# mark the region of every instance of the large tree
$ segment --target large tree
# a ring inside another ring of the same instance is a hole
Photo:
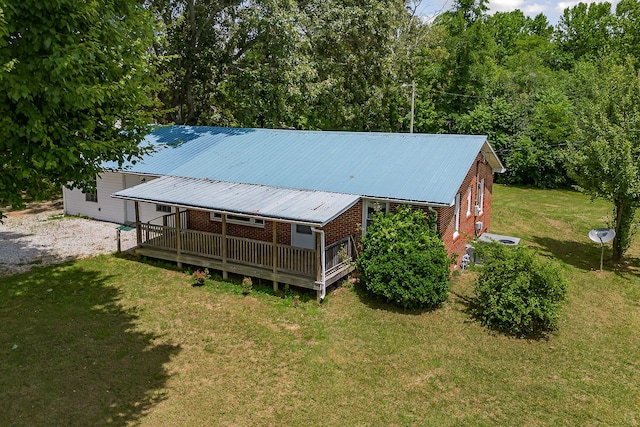
[[[555,37],[561,49],[566,55],[564,67],[570,68],[574,62],[584,57],[593,58],[609,52],[611,48],[611,42],[614,35],[614,19],[609,2],[586,4],[588,3],[581,2],[575,6],[565,9],[556,28]]]
[[[18,206],[22,204],[24,194],[37,199],[49,185],[90,186],[104,161],[122,162],[140,154],[138,144],[146,132],[145,127],[150,123],[156,79],[153,72],[149,49],[154,39],[154,27],[151,15],[135,0],[52,1],[30,0],[0,0],[0,10],[4,15],[6,27],[0,34],[0,169],[0,202]]]
[[[598,65],[591,63],[579,63],[576,67],[576,91],[577,105],[582,107],[578,115],[576,137],[570,146],[571,152],[569,163],[570,173],[584,192],[594,197],[604,198],[612,203],[613,209],[612,225],[617,233],[613,242],[613,261],[620,261],[631,242],[634,229],[634,216],[640,205],[640,141],[638,133],[640,126],[640,78],[630,56],[622,64],[610,58],[604,60]]]

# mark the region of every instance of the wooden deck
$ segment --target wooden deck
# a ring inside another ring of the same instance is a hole
[[[176,227],[141,223],[139,232],[141,241],[136,251],[137,254],[159,259],[199,266],[222,271],[225,276],[227,272],[244,275],[316,290],[320,290],[322,286],[321,256],[314,250],[232,236],[210,233],[187,229],[180,230],[180,240],[176,239]],[[325,248],[325,267],[324,272],[325,286],[331,285],[352,271],[354,267],[352,261],[355,257],[355,246],[353,238],[348,237]]]

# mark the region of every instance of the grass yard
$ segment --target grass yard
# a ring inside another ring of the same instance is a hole
[[[283,298],[256,289],[250,296],[241,295],[240,286],[214,280],[202,287],[191,287],[192,278],[178,271],[106,255],[1,279],[0,288],[0,426],[87,426],[100,425],[187,426],[212,425],[245,426],[455,425],[582,426],[640,426],[640,242],[633,247],[627,263],[617,266],[606,264],[604,273],[598,273],[600,248],[586,237],[591,228],[605,226],[609,207],[570,191],[546,191],[494,186],[492,232],[522,237],[523,243],[561,260],[570,285],[559,331],[543,341],[520,340],[492,333],[470,318],[466,310],[475,272],[456,273],[447,305],[432,312],[404,312],[368,299],[350,285],[337,290],[319,307],[314,294],[303,294],[298,308],[290,294]]]

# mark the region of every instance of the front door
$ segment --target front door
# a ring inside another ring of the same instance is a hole
[[[303,225],[297,224],[292,224],[291,241],[291,245],[295,247],[305,248],[310,249],[315,249],[315,236],[310,226]]]

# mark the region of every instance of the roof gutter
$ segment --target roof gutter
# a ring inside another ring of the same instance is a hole
[[[431,208],[445,207],[449,207],[452,205],[448,203],[430,202],[422,202],[414,200],[404,199],[399,199],[380,197],[363,195],[361,198],[369,200],[402,204],[408,204],[418,206],[423,206]]]

